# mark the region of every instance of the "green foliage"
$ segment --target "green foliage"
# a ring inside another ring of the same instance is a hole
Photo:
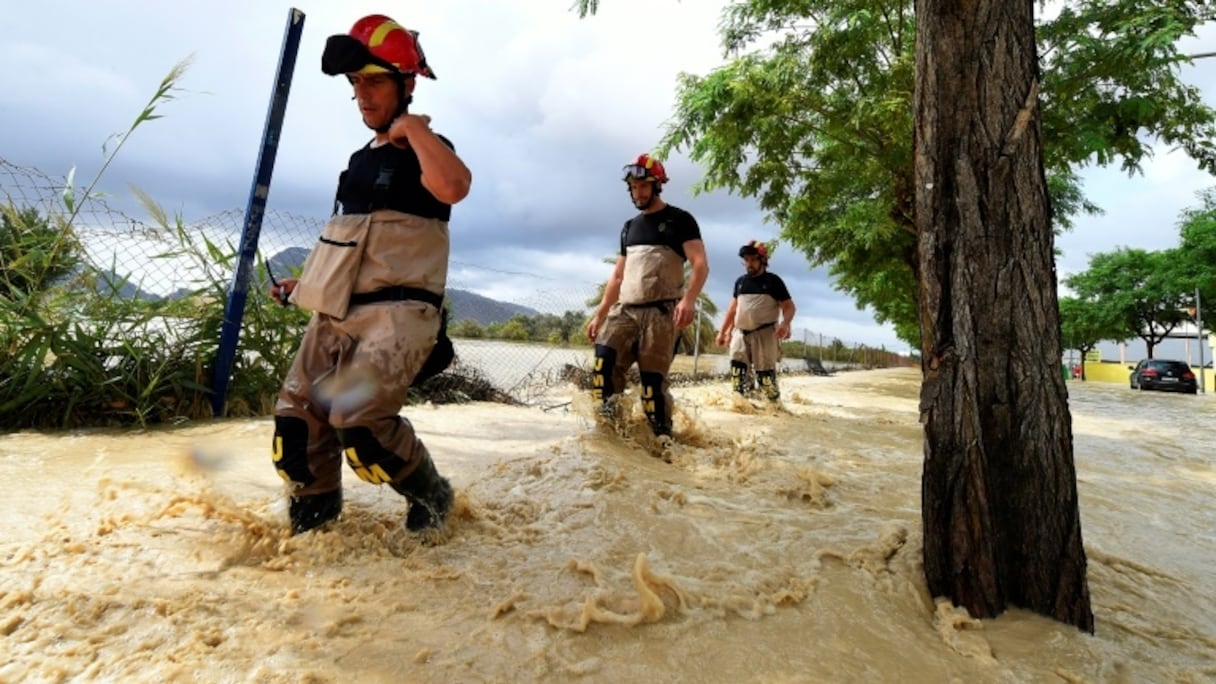
[[[1181,254],[1185,293],[1199,292],[1202,305],[1202,318],[1208,326],[1216,325],[1216,188],[1212,188],[1200,194],[1201,206],[1186,209],[1180,216],[1179,227],[1181,243],[1179,250]]]
[[[499,332],[499,336],[503,339],[514,341],[527,341],[531,339],[532,333],[529,329],[529,325],[532,321],[526,317],[520,315],[516,315],[502,326]]]
[[[782,238],[805,254],[812,266],[827,266],[838,289],[852,296],[860,308],[870,306],[879,321],[893,324],[902,340],[919,344],[916,223],[913,157],[914,9],[911,0],[740,0],[727,8],[720,33],[730,61],[707,75],[682,75],[676,108],[658,153],[684,149],[706,169],[698,190],[721,188],[756,199],[769,218],[780,226]],[[1040,100],[1046,170],[1057,227],[1067,227],[1071,215],[1098,210],[1080,192],[1078,167],[1118,163],[1134,172],[1151,150],[1146,139],[1181,146],[1203,168],[1216,173],[1216,114],[1197,89],[1180,81],[1177,67],[1188,59],[1177,51],[1177,40],[1216,16],[1216,7],[1199,0],[1069,0],[1058,17],[1037,27],[1044,72]]]
[[[1094,255],[1087,270],[1068,277],[1065,282],[1085,304],[1099,309],[1092,315],[1115,327],[1113,340],[1139,337],[1146,342],[1148,357],[1152,357],[1154,347],[1187,317],[1184,308],[1188,300],[1180,252],[1176,250],[1150,252],[1142,249],[1121,248],[1111,252]]]
[[[584,18],[587,16],[596,14],[599,5],[598,0],[576,0],[572,8],[573,9],[578,12],[580,18]]]
[[[473,319],[462,319],[449,326],[449,335],[454,338],[479,339],[483,338],[521,342],[533,342],[561,346],[585,342],[581,332],[587,317],[578,311],[566,311],[561,316],[543,313],[532,316],[517,314],[506,322],[492,323],[484,327]]]
[[[1141,337],[1148,346],[1148,356],[1152,356],[1154,346],[1176,327],[1193,316],[1194,294],[1198,289],[1203,306],[1202,316],[1206,327],[1216,320],[1216,187],[1200,194],[1201,205],[1183,211],[1178,222],[1181,239],[1180,248],[1159,251],[1123,248],[1092,256],[1088,270],[1068,277],[1065,282],[1078,296],[1060,298],[1062,338],[1065,348],[1079,350],[1083,355],[1101,341]]]
[[[1071,297],[1062,297],[1059,301],[1059,306],[1062,344],[1065,350],[1077,350],[1082,360],[1082,378],[1084,378],[1084,359],[1086,354],[1097,346],[1100,341],[1122,339],[1128,334],[1115,307],[1106,306],[1101,300],[1096,299],[1088,301]]]
[[[288,370],[310,314],[296,307],[281,307],[269,294],[266,288],[253,285],[248,290],[246,307],[241,326],[240,351],[235,357],[228,391],[226,415],[234,417],[271,414],[283,378]],[[183,260],[187,265],[185,271],[197,274],[187,300],[194,303],[190,310],[199,334],[196,343],[186,347],[202,374],[202,383],[209,388],[213,377],[213,362],[218,350],[230,280],[239,259],[239,248],[230,242],[217,243],[200,231],[190,229],[178,215],[172,219],[144,193],[135,189],[143,204],[158,223],[161,230],[172,236],[178,246],[153,258]],[[255,272],[264,272],[264,265],[259,256]]]
[[[1196,26],[1216,19],[1216,5],[1196,0],[1145,0],[1112,2],[1108,0],[1076,0],[1064,3],[1057,17],[1040,25],[1037,32],[1043,69],[1042,105],[1044,146],[1048,168],[1063,169],[1091,162],[1103,166],[1118,162],[1128,173],[1139,171],[1143,160],[1152,153],[1144,137],[1155,137],[1167,145],[1182,147],[1203,169],[1216,174],[1216,113],[1203,103],[1201,91],[1179,79],[1179,67],[1191,60],[1176,49],[1180,39],[1194,35]]]
[[[34,207],[17,208],[10,205],[0,207],[0,299],[14,300],[20,297],[34,297],[48,289],[53,282],[71,274],[81,261],[82,248],[73,231],[58,223],[55,217],[44,216]]]
[[[820,346],[799,340],[788,340],[781,343],[782,357],[786,359],[813,358],[834,363],[863,364],[869,368],[907,366],[911,360],[894,352],[887,351],[884,347],[876,348],[860,344],[853,348],[848,348],[838,339],[832,341],[831,345]]]
[[[82,263],[80,276],[46,290],[35,305],[26,298],[0,302],[0,428],[69,427],[100,425],[145,425],[210,416],[211,364],[216,354],[228,279],[238,251],[230,245],[217,245],[195,231],[186,230],[179,218],[174,224],[160,227],[161,236],[178,244],[155,258],[187,258],[201,275],[190,291],[180,298],[145,300],[120,295],[125,280],[114,281],[94,264]],[[261,288],[251,288],[229,399],[230,415],[266,415],[272,406],[308,317],[305,311],[275,305]]]
[[[485,330],[477,321],[470,319],[463,319],[450,326],[448,332],[450,337],[457,338],[480,339],[485,335]]]
[[[782,237],[816,266],[827,265],[839,289],[852,294],[861,306],[872,305],[880,321],[898,323],[916,306],[903,304],[916,289],[912,170],[913,21],[911,4],[883,3],[882,11],[859,15],[859,2],[741,2],[728,7],[721,32],[725,50],[738,56],[707,76],[682,75],[677,108],[661,145],[662,153],[681,147],[706,168],[699,190],[723,188],[758,199],[761,208],[782,228]],[[771,36],[772,47],[739,55],[745,47]]]

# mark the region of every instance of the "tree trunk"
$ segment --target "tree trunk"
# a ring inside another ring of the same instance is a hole
[[[1146,343],[1146,358],[1150,359],[1154,358],[1154,352],[1157,340],[1154,336],[1142,336],[1141,339]]]
[[[922,507],[925,569],[930,591],[968,609],[976,617],[992,617],[1014,604],[1093,632],[1093,623],[1080,525],[1067,390],[1059,368],[1062,352],[1050,211],[1043,168],[1037,102],[1037,50],[1034,41],[1033,0],[917,0],[916,166],[923,374],[921,409],[925,435]]]

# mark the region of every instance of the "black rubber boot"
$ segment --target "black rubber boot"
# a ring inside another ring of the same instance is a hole
[[[667,404],[663,386],[665,377],[662,373],[652,372],[641,372],[640,376],[642,387],[642,401],[643,409],[654,435],[659,437],[672,435],[672,420],[670,408]]]
[[[343,500],[341,489],[332,492],[289,497],[289,512],[293,535],[309,531],[337,518],[341,512]]]
[[[595,349],[595,357],[591,377],[593,399],[602,402],[602,412],[609,415],[612,410],[609,405],[618,388],[614,386],[614,375],[616,359],[616,351],[612,348],[605,345],[596,344]]]
[[[733,391],[741,395],[745,395],[747,391],[747,377],[748,367],[746,363],[732,360],[730,363],[730,373],[731,387]]]
[[[432,460],[428,457],[408,476],[400,482],[389,483],[394,490],[406,497],[410,504],[405,523],[407,529],[412,532],[418,532],[430,529],[442,529],[453,502],[453,491],[448,480],[438,474]]]
[[[766,398],[770,401],[777,401],[780,397],[780,393],[777,385],[776,374],[776,370],[770,370],[766,371],[758,371],[756,374],[761,388]]]

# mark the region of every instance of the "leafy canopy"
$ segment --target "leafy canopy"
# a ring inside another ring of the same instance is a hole
[[[739,0],[725,9],[720,32],[728,62],[706,75],[683,74],[678,85],[676,109],[659,146],[660,155],[682,148],[706,170],[698,190],[723,189],[757,199],[767,218],[779,225],[782,238],[805,255],[812,266],[827,266],[837,289],[853,297],[859,308],[869,306],[908,343],[919,343],[913,170],[914,6],[910,0]],[[1202,0],[1064,0],[1057,15],[1036,26],[1042,70],[1040,102],[1046,172],[1057,227],[1068,228],[1070,217],[1099,209],[1084,199],[1077,172],[1087,166],[1117,164],[1135,174],[1153,151],[1150,140],[1182,148],[1203,169],[1216,174],[1216,112],[1203,102],[1199,90],[1181,80],[1180,69],[1192,59],[1178,50],[1178,41],[1216,17],[1216,5]],[[596,11],[595,0],[579,0],[575,6],[583,15]]]

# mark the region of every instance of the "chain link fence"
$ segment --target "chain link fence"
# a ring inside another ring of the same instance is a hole
[[[500,390],[521,403],[536,404],[548,389],[576,378],[590,367],[592,352],[582,330],[602,291],[602,282],[568,282],[533,273],[510,271],[452,260],[449,267],[448,294],[451,313],[449,331],[457,351],[457,363],[482,375]],[[234,254],[244,225],[244,211],[233,208],[192,222],[148,209],[149,219],[139,220],[111,206],[103,197],[85,197],[75,188],[76,203],[65,203],[65,181],[0,159],[0,199],[10,211],[34,210],[44,217],[69,217],[75,209],[71,224],[86,258],[119,297],[158,299],[180,297],[208,283],[231,281],[231,269],[221,258],[212,262],[182,250],[182,232],[217,253]],[[841,339],[827,332],[797,328],[785,348],[784,372],[816,373],[848,368],[902,365],[912,363],[907,357]],[[267,285],[270,272],[276,277],[290,276],[300,267],[326,220],[269,209],[264,214],[259,249],[262,263],[250,287]],[[680,362],[673,368],[688,376],[722,376],[730,369],[722,349],[713,347],[714,322],[707,317],[686,332],[680,346]],[[510,294],[495,296],[483,286],[489,282]],[[224,307],[223,301],[210,301],[207,306]]]

